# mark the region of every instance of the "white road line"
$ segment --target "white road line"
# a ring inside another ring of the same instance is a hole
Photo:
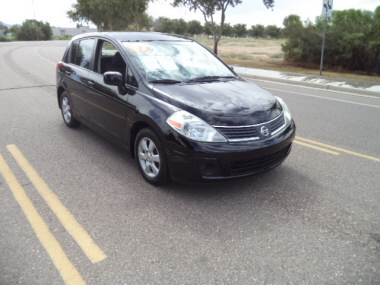
[[[380,100],[380,96],[375,96],[360,94],[347,92],[335,90],[328,89],[315,87],[308,86],[282,82],[266,80],[262,79],[258,79],[254,78],[243,77],[244,79],[249,80],[253,80],[262,82],[289,86],[294,87],[302,88],[307,89],[316,90],[326,92],[330,92],[342,94],[349,95],[357,97],[362,97],[367,98],[376,99]]]
[[[358,105],[375,108],[380,108],[380,106],[378,105],[374,105],[362,103],[351,101],[333,98],[315,95],[305,94],[300,93],[296,92],[278,89],[274,88],[269,88],[267,87],[263,89],[265,89],[289,93],[301,96],[311,97],[328,100],[346,103]]]
[[[42,56],[37,49],[37,47],[35,47],[34,50],[36,55],[42,59],[43,60],[51,64],[56,65],[57,63],[50,60]]]

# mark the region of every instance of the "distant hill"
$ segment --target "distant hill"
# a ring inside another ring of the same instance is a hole
[[[10,28],[14,25],[7,24],[1,21],[0,22],[0,26],[4,26],[8,28]]]

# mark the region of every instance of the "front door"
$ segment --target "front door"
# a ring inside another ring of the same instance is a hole
[[[127,139],[126,134],[126,124],[128,109],[128,94],[121,94],[116,86],[105,85],[103,81],[103,73],[109,71],[117,71],[121,73],[125,76],[126,70],[126,64],[120,53],[114,45],[107,41],[99,40],[97,46],[93,71],[90,71],[89,79],[90,81],[90,87],[88,97],[89,118],[92,124],[100,130],[125,145]]]

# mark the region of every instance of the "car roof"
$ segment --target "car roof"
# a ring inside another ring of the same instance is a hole
[[[116,40],[122,42],[131,41],[129,42],[142,41],[192,41],[192,40],[181,36],[175,35],[171,35],[162,33],[154,32],[98,32],[96,33],[87,33],[79,35],[74,37],[73,40],[86,37],[103,37]]]

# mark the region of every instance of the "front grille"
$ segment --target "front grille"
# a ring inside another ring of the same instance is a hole
[[[236,140],[259,139],[264,139],[270,137],[271,134],[275,132],[284,126],[285,121],[283,113],[271,121],[256,125],[232,127],[228,126],[214,126],[215,130],[216,129],[228,139],[238,141]],[[270,135],[266,136],[261,135],[260,130],[261,126],[265,126],[269,129]]]
[[[275,132],[277,130],[282,127],[285,123],[284,115],[283,114],[274,120],[270,122],[266,125],[271,133]]]
[[[230,175],[238,175],[251,174],[261,172],[271,168],[279,163],[286,158],[290,150],[290,145],[285,148],[277,152],[264,157],[256,158],[249,160],[235,161],[230,163]]]
[[[252,127],[241,127],[237,128],[221,127],[217,127],[215,128],[223,134],[223,135],[229,139],[236,139],[247,138],[258,137],[258,132],[256,127],[254,126]]]

